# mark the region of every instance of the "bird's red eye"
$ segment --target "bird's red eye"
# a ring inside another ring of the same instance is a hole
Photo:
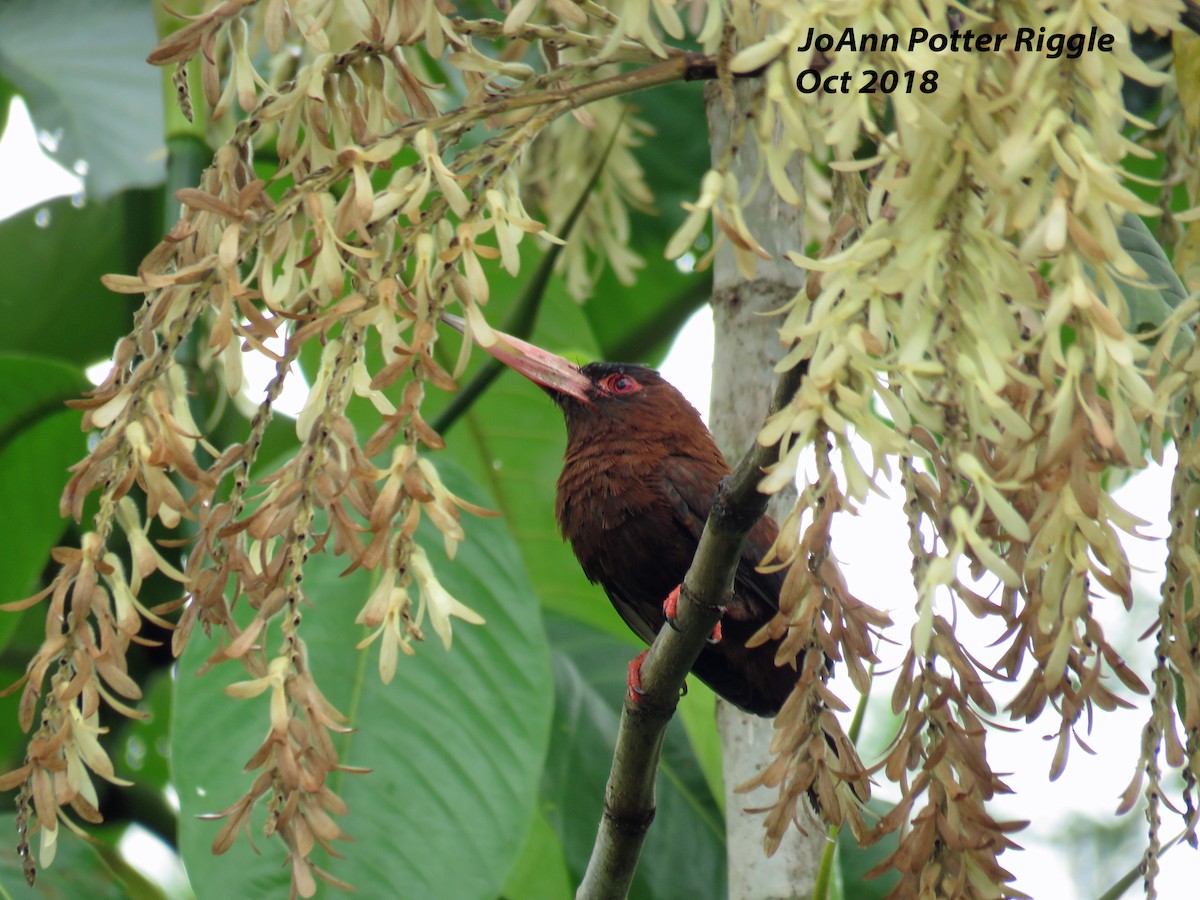
[[[604,377],[601,381],[601,385],[608,393],[616,395],[626,395],[634,393],[643,387],[638,381],[630,376],[619,373],[614,373]]]

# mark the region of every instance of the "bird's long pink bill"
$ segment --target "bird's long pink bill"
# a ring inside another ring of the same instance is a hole
[[[491,347],[479,346],[501,363],[519,373],[534,383],[550,391],[571,397],[583,403],[591,403],[592,382],[574,364],[563,358],[525,341],[497,330],[493,330],[497,340]],[[465,333],[465,321],[459,317],[442,312],[442,320],[461,333]]]

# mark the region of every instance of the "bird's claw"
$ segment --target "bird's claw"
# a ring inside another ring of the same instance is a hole
[[[627,696],[629,700],[635,703],[639,701],[645,693],[641,683],[641,666],[648,653],[648,651],[643,651],[631,660],[628,665],[627,688]]]
[[[632,703],[639,703],[646,692],[641,683],[641,666],[649,651],[643,651],[628,663],[627,696]],[[681,685],[680,696],[686,696],[688,691],[686,679]]]
[[[680,592],[682,585],[677,585],[669,594],[663,602],[662,607],[663,614],[666,622],[672,629],[678,632],[680,630],[676,622],[678,603]]]
[[[662,609],[666,623],[676,632],[680,631],[676,621],[679,597],[682,585],[674,588],[663,602]],[[711,636],[706,640],[710,644],[716,644],[722,641],[722,631],[720,621],[714,626]]]

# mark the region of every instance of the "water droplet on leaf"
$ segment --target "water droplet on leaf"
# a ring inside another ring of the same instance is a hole
[[[140,770],[144,765],[146,753],[146,746],[144,742],[140,737],[130,737],[126,745],[126,761],[130,768],[134,770]]]
[[[39,130],[37,133],[37,138],[39,143],[47,152],[52,154],[57,152],[61,143],[63,136],[63,132],[61,128],[53,131]]]

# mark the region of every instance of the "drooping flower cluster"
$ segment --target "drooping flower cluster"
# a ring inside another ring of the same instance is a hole
[[[148,61],[171,67],[185,114],[196,114],[200,99],[188,92],[188,67],[196,69],[216,155],[198,185],[177,191],[181,218],[133,274],[106,277],[110,290],[145,297],[132,333],[119,344],[110,376],[83,402],[85,428],[99,437],[63,495],[62,511],[80,520],[90,496],[100,504],[80,547],[57,550],[60,571],[48,590],[11,609],[48,600],[47,638],[30,665],[21,702],[21,726],[34,729],[25,763],[0,783],[19,787],[22,834],[37,825],[42,864],[52,861],[60,822],[99,821],[92,775],[119,781],[98,742],[101,702],[131,717],[142,692],[125,671],[125,653],[147,621],[173,629],[172,650],[179,655],[198,627],[218,638],[205,668],[237,659],[250,677],[226,690],[233,699],[270,695],[270,728],[246,768],[258,774],[244,797],[224,811],[213,850],[226,850],[261,802],[271,811],[266,829],[286,845],[295,890],[306,897],[331,876],[311,863],[309,852],[344,837],[332,818],[347,811],[328,777],[342,767],[332,737],[347,727],[308,669],[302,610],[316,599],[306,590],[305,564],[312,553],[331,552],[381,575],[358,615],[386,683],[428,626],[448,648],[454,619],[481,625],[481,616],[444,588],[414,534],[423,517],[440,529],[448,555],[467,536],[460,514],[485,512],[450,492],[426,452],[444,444],[420,412],[426,390],[453,390],[460,369],[435,350],[440,312],[451,304],[464,311],[475,340],[487,341],[488,267],[517,275],[526,236],[557,240],[545,229],[596,175],[587,233],[564,255],[573,287],[584,292],[605,260],[628,279],[638,262],[627,246],[626,202],[651,202],[629,149],[642,126],[614,99],[586,114],[581,107],[630,89],[614,77],[617,61],[650,63],[663,54],[653,24],[566,3],[556,14],[522,3],[504,22],[452,18],[445,4],[314,0],[225,0],[165,36]],[[242,391],[246,353],[269,357],[277,372],[241,443],[216,447],[191,415],[192,378],[216,375],[232,398]],[[259,453],[287,374],[308,346],[321,348],[308,399],[296,422],[297,452],[267,476]],[[182,601],[149,610],[138,601],[139,585],[156,570],[180,583]],[[541,154],[571,156],[581,167],[540,188],[521,185]],[[191,535],[181,569],[166,561],[146,536],[152,524]],[[375,432],[359,438],[345,411],[354,396],[368,399],[379,415]],[[255,149],[270,141],[280,163],[263,177],[254,170]],[[550,125],[574,111],[600,143]],[[462,83],[437,87],[430,59],[458,73]],[[598,25],[589,35],[562,27],[562,19]],[[115,555],[123,531],[133,555],[128,565]],[[536,50],[550,63],[539,72],[522,59]],[[181,358],[184,345],[200,357],[196,373]],[[248,619],[232,615],[239,601],[254,611]],[[464,142],[480,126],[491,136]]]
[[[1161,795],[1157,753],[1166,744],[1168,764],[1185,769],[1187,827],[1195,831],[1198,717],[1187,712],[1181,742],[1171,706],[1178,683],[1185,709],[1200,709],[1199,642],[1185,619],[1196,576],[1194,433],[1196,299],[1168,286],[1173,301],[1153,316],[1131,299],[1139,289],[1161,290],[1166,264],[1133,253],[1146,235],[1137,216],[1158,213],[1128,188],[1122,162],[1136,148],[1122,132],[1128,122],[1147,128],[1123,108],[1123,78],[1159,86],[1171,76],[1148,67],[1132,52],[1128,29],[1178,29],[1177,3],[1008,4],[981,14],[887,2],[811,4],[731,2],[726,6],[741,47],[730,63],[734,72],[766,71],[753,119],[764,171],[782,200],[796,193],[783,174],[795,154],[812,154],[831,170],[835,238],[816,257],[799,247],[791,259],[809,273],[808,286],[790,302],[780,333],[788,352],[781,369],[807,361],[808,374],[792,402],[765,426],[759,441],[780,446],[781,459],[762,486],[773,492],[792,480],[804,447],[832,442],[840,451],[848,498],[861,502],[875,477],[897,461],[906,493],[919,617],[891,704],[903,721],[882,768],[904,799],[874,830],[904,832],[891,863],[903,873],[898,895],[994,896],[1008,876],[997,862],[1013,826],[990,818],[983,803],[1006,788],[987,765],[985,719],[998,713],[983,675],[1025,679],[1006,713],[1029,722],[1046,712],[1060,719],[1052,777],[1061,772],[1080,717],[1121,703],[1107,682],[1114,677],[1136,693],[1148,691],[1106,638],[1092,610],[1110,596],[1131,607],[1130,569],[1117,535],[1139,535],[1140,522],[1116,505],[1105,484],[1106,470],[1142,468],[1147,444],[1160,461],[1164,433],[1180,447],[1170,569],[1158,633],[1160,667],[1142,766],[1150,776],[1151,838],[1144,869],[1152,889]],[[941,52],[905,46],[913,28],[941,34],[969,26],[979,33],[1012,35],[1019,28],[1116,35],[1113,51],[1056,59],[1045,53]],[[728,240],[747,275],[754,273],[757,240],[739,221],[736,188],[719,165],[706,178],[687,229],[698,231],[711,211],[720,239]],[[816,547],[807,551],[812,577],[789,580],[776,629],[810,629],[814,607],[832,618],[842,592],[836,576],[822,574]],[[809,67],[862,86],[867,70],[915,73],[917,88],[874,97],[856,89],[798,95],[792,84]],[[779,718],[776,747],[787,747],[795,764],[780,785],[780,808],[790,809],[807,783],[811,718]],[[995,620],[1000,655],[989,667],[960,648],[948,610]],[[794,50],[811,27],[818,34],[900,34],[899,50],[821,53]],[[824,481],[799,501],[820,523],[838,489]],[[768,826],[772,843],[792,817],[772,815]],[[858,459],[850,435],[867,440],[872,458]],[[986,572],[997,587],[981,597],[977,579]],[[934,90],[919,89],[924,72],[936,72]],[[1140,796],[1140,774],[1122,808]]]

